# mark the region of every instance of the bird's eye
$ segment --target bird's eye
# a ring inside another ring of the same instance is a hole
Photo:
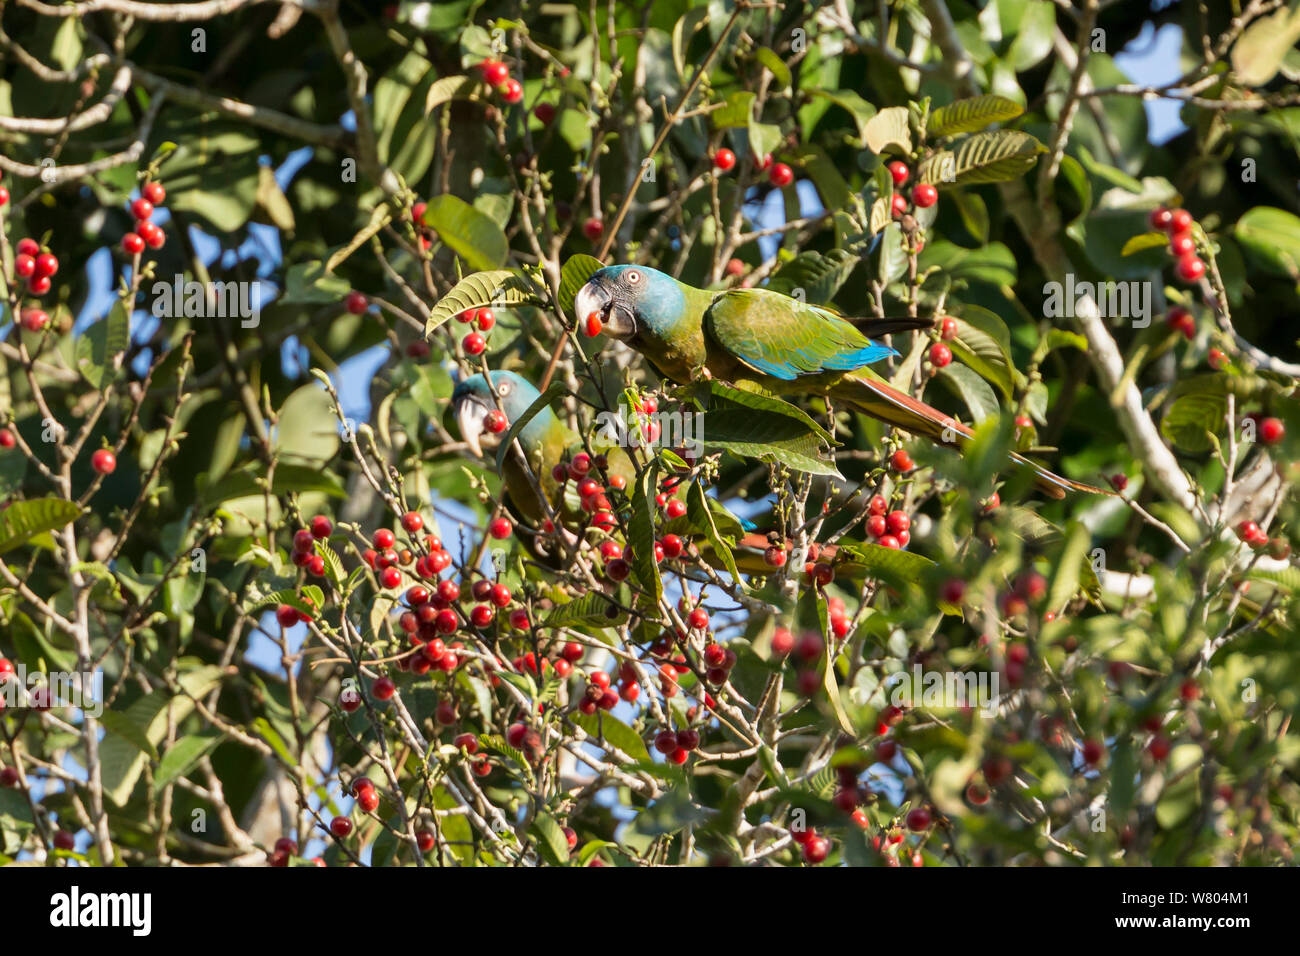
[[[497,387],[498,394],[503,396],[508,394],[510,390],[510,386],[509,383],[502,383]]]
[[[628,283],[634,285],[640,283],[642,276],[637,270],[630,270],[626,275]]]

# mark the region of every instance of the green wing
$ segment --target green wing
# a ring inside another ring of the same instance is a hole
[[[832,311],[804,303],[775,291],[760,289],[736,289],[719,294],[705,313],[705,328],[719,345],[751,369],[788,382],[802,376],[856,369],[896,353],[893,349],[871,341],[847,321]]]

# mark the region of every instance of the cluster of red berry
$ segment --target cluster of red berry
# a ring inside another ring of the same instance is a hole
[[[937,204],[938,194],[936,187],[929,183],[919,183],[912,188],[910,201],[900,192],[894,192],[891,198],[891,213],[894,219],[899,219],[914,208],[920,209],[929,208]],[[899,160],[889,163],[888,170],[895,188],[900,189],[907,183],[912,174],[907,165]]]
[[[30,238],[22,238],[16,245],[16,253],[14,263],[14,274],[16,279],[25,280],[28,294],[39,297],[50,291],[52,279],[59,269],[59,262],[56,256],[47,249],[43,249],[36,241]],[[43,328],[48,319],[44,312],[39,313],[45,320],[30,325],[25,312],[23,321],[24,327],[34,332]],[[28,310],[28,312],[39,312],[39,310]]]
[[[910,516],[901,510],[889,510],[887,501],[882,495],[876,494],[868,503],[868,516],[865,523],[866,529],[876,543],[884,547],[896,549],[906,548],[910,541]]]
[[[956,339],[958,330],[955,319],[945,316],[940,323],[940,340],[932,344],[928,352],[928,357],[931,365],[936,369],[948,366],[953,360],[952,348],[945,343]]]
[[[788,186],[794,181],[794,170],[786,163],[774,162],[771,154],[765,154],[762,158],[755,157],[754,164],[757,171],[766,174],[770,184],[780,190]],[[737,160],[735,153],[727,148],[719,148],[712,155],[713,166],[721,173],[727,173],[735,168]]]
[[[489,332],[495,325],[495,314],[492,309],[485,307],[470,309],[463,311],[456,316],[457,320],[462,323],[475,326],[479,331],[470,331],[462,340],[462,348],[467,355],[478,356],[486,350],[486,339],[484,333]]]
[[[131,203],[130,209],[135,221],[134,231],[126,233],[120,242],[123,251],[132,256],[140,255],[146,247],[158,249],[164,245],[165,237],[161,227],[151,221],[155,208],[165,200],[166,192],[163,186],[158,182],[150,181],[141,186],[141,196]]]
[[[1031,570],[1023,573],[1016,578],[1011,587],[1000,599],[1000,607],[1003,617],[1010,618],[1028,613],[1029,606],[1042,600],[1047,595],[1047,582],[1044,576],[1036,571]],[[1011,686],[1017,686],[1023,676],[1024,659],[1016,661],[1009,652],[1007,660],[1006,675]]]
[[[506,104],[516,104],[522,101],[524,93],[520,82],[511,76],[508,66],[499,60],[491,59],[485,59],[479,63],[478,68],[485,82],[496,90]]]
[[[1192,228],[1195,222],[1190,213],[1183,209],[1171,210],[1165,207],[1159,207],[1150,214],[1150,224],[1154,229],[1165,232],[1170,237],[1169,250],[1176,262],[1175,271],[1179,278],[1186,282],[1195,282],[1205,274],[1205,264],[1196,254],[1196,246]]]

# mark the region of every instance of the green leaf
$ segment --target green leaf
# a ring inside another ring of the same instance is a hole
[[[588,591],[579,598],[553,607],[540,622],[540,627],[566,627],[573,628],[596,627],[602,628],[622,626],[628,619],[627,614],[606,595],[598,591]]]
[[[999,412],[999,406],[993,391],[986,381],[966,365],[955,363],[938,370],[937,378],[967,405],[975,422],[979,422],[991,416],[996,416]]]
[[[566,316],[573,315],[574,301],[579,290],[603,265],[599,259],[585,254],[577,254],[570,257],[564,264],[561,271],[561,279],[558,297],[560,308]],[[581,322],[585,317],[574,316],[575,322]]]
[[[1227,402],[1226,390],[1182,394],[1171,403],[1161,423],[1161,433],[1182,451],[1192,454],[1205,453],[1217,444],[1215,438],[1226,426]]]
[[[222,736],[214,735],[187,735],[177,740],[162,757],[155,775],[155,788],[161,789],[175,780],[186,775],[202,757],[222,742]]]
[[[480,84],[478,80],[462,75],[453,75],[438,79],[429,86],[425,100],[424,111],[426,118],[437,107],[452,100],[468,98],[473,90]]]
[[[1019,131],[1002,130],[975,134],[962,141],[953,151],[956,182],[962,184],[1002,182],[1020,178],[1036,164],[1039,154],[1046,152],[1046,148],[1034,137]]]
[[[653,502],[657,487],[657,465],[653,462],[640,474],[631,502],[631,516],[628,523],[627,542],[632,551],[630,562],[640,584],[650,594],[656,609],[663,596],[663,584],[654,552],[656,540],[653,511]]]
[[[889,107],[879,111],[867,123],[863,131],[865,144],[874,153],[881,154],[891,147],[905,155],[910,155],[913,150],[908,109],[904,107]]]
[[[693,481],[687,493],[688,519],[692,526],[703,533],[715,553],[723,562],[732,579],[744,590],[745,585],[739,573],[731,550],[723,540],[714,522],[713,514],[700,481]]]
[[[109,732],[117,735],[130,742],[149,756],[152,760],[157,761],[159,756],[154,744],[145,733],[145,728],[136,724],[127,712],[105,710],[100,718],[100,722]]]
[[[553,864],[562,865],[568,862],[569,858],[568,842],[563,830],[553,817],[544,812],[538,812],[529,830],[538,838],[538,848]]]
[[[777,88],[782,90],[791,86],[792,76],[790,69],[782,59],[774,51],[767,47],[759,47],[755,52],[756,57],[773,75],[777,82]]]
[[[1281,9],[1250,23],[1233,46],[1230,55],[1233,69],[1241,83],[1247,86],[1262,86],[1272,80],[1300,37],[1300,2],[1290,0],[1289,9]]]
[[[997,315],[981,307],[963,304],[957,307],[962,315],[955,316],[957,335],[949,344],[957,357],[1001,391],[1005,400],[1010,400],[1014,390],[1015,379],[1010,356],[1010,338],[1008,330]]]
[[[577,711],[571,715],[571,719],[589,735],[597,740],[604,740],[624,753],[636,760],[649,762],[651,758],[648,749],[640,736],[624,723],[606,712],[598,710],[595,714],[587,715]]]
[[[1169,241],[1169,236],[1162,232],[1148,232],[1134,236],[1125,242],[1121,250],[1121,255],[1126,257],[1149,249],[1165,247]]]
[[[279,456],[320,465],[334,456],[341,444],[331,397],[320,385],[313,382],[300,387],[290,394],[279,411],[272,446]]]
[[[710,113],[710,118],[715,128],[721,129],[734,128],[747,128],[752,120],[752,109],[756,94],[748,91],[735,91],[727,97],[726,105]]]
[[[129,316],[120,299],[117,299],[107,316],[89,327],[77,341],[77,361],[80,372],[95,388],[101,388],[106,378],[114,377],[109,367],[116,357],[122,354],[130,346],[130,325]]]
[[[459,281],[433,308],[426,323],[425,336],[431,335],[437,328],[456,315],[469,309],[485,306],[513,306],[523,304],[536,304],[542,302],[540,291],[531,280],[511,270],[491,270],[471,274]]]
[[[81,513],[81,509],[75,503],[54,497],[12,502],[9,507],[0,512],[0,555],[28,543],[35,536],[60,529],[75,520]]]
[[[792,469],[809,473],[838,476],[838,471],[833,461],[823,454],[830,441],[828,433],[802,411],[777,398],[754,391],[733,388],[712,379],[706,386],[713,398],[701,425],[701,440],[707,449],[727,451],[739,456],[783,464]]]
[[[292,265],[285,273],[285,292],[278,301],[287,304],[337,304],[347,295],[352,285],[345,279],[331,273],[318,259]]]
[[[1018,103],[994,94],[987,94],[970,98],[962,99],[936,109],[930,114],[926,126],[929,137],[940,137],[978,131],[994,123],[1001,122],[1020,116],[1024,111]]]
[[[1300,217],[1282,209],[1262,206],[1253,208],[1240,218],[1234,228],[1236,238],[1250,255],[1271,271],[1295,279],[1300,277]]]
[[[780,266],[767,282],[767,288],[793,296],[798,289],[803,291],[803,300],[813,304],[824,304],[831,301],[860,261],[858,257],[842,249],[833,249],[823,253],[812,251],[802,252]]]
[[[509,255],[509,243],[500,226],[488,216],[457,197],[449,194],[441,194],[429,200],[424,218],[425,223],[436,230],[441,241],[462,257],[471,268],[477,270],[491,270],[500,268]]]
[[[271,491],[274,496],[289,493],[321,492],[337,498],[346,497],[346,491],[334,477],[316,468],[284,462],[276,465]],[[261,464],[227,474],[215,483],[199,487],[198,502],[202,508],[213,508],[225,501],[261,494],[262,488],[256,476],[265,470]]]
[[[934,566],[934,562],[922,555],[900,549],[889,548],[870,542],[842,544],[836,554],[834,566],[837,576],[882,578],[892,584],[903,586],[915,585],[925,571]]]
[[[333,252],[325,264],[324,269],[325,273],[331,273],[357,250],[393,220],[393,211],[387,204],[379,204],[372,210],[367,225],[360,230],[347,244]]]
[[[1081,522],[1071,521],[1066,526],[1065,541],[1060,553],[1056,558],[1054,572],[1050,588],[1047,607],[1051,610],[1059,610],[1074,597],[1080,586],[1081,578],[1081,570],[1086,563],[1090,540],[1089,532]]]

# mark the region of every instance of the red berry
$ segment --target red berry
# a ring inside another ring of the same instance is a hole
[[[148,221],[154,212],[154,206],[147,198],[138,198],[132,202],[130,209],[134,218],[139,221]]]
[[[23,252],[15,257],[14,271],[17,278],[26,279],[34,275],[35,270],[35,261],[33,257]]]
[[[107,475],[112,473],[116,467],[116,459],[114,453],[106,449],[99,449],[91,456],[91,465],[93,470],[102,475]]]
[[[332,532],[332,525],[329,519],[322,515],[318,515],[312,518],[310,525],[310,534],[313,539],[323,540],[329,538]]]
[[[953,355],[949,346],[941,342],[937,342],[930,347],[929,354],[929,359],[932,365],[936,368],[942,368],[948,366],[952,361]]]
[[[901,186],[906,183],[910,175],[910,171],[908,167],[904,162],[899,161],[895,161],[890,163],[888,167],[894,186]]]
[[[594,337],[600,334],[603,328],[603,324],[600,311],[593,311],[586,317],[584,330],[587,337]]]
[[[885,534],[878,539],[876,543],[883,547],[897,550],[902,548],[902,542],[900,538],[893,534]]]
[[[674,519],[679,518],[686,514],[687,508],[685,503],[678,499],[674,499],[667,502],[665,509],[666,516],[670,519]]]
[[[732,150],[725,148],[721,148],[714,153],[713,162],[715,168],[724,173],[729,171],[735,166],[736,160],[736,156]]]
[[[889,532],[896,535],[909,530],[910,526],[910,518],[905,512],[896,510],[889,513],[886,518],[887,527]]]
[[[380,800],[378,792],[372,787],[360,791],[356,797],[358,807],[365,813],[371,813],[378,807]]]
[[[919,832],[926,829],[930,826],[932,819],[930,811],[924,807],[919,807],[910,811],[905,818],[907,828],[915,832]]]
[[[299,621],[299,615],[297,609],[290,605],[282,604],[276,608],[276,617],[278,622],[281,626],[286,628],[295,626]]]
[[[31,333],[35,333],[39,332],[46,327],[49,321],[49,316],[45,311],[35,308],[30,308],[22,311],[21,316],[21,323],[24,329]]]
[[[1207,363],[1213,370],[1221,370],[1227,365],[1228,361],[1226,354],[1221,350],[1212,346],[1208,351],[1207,356]]]
[[[347,312],[354,315],[360,315],[365,313],[368,307],[368,299],[364,294],[355,290],[351,290],[345,298],[345,307]]]
[[[899,193],[894,193],[891,198],[891,214],[893,218],[898,219],[907,213],[908,209],[908,203],[906,197]]]
[[[1189,234],[1180,234],[1172,237],[1169,248],[1171,253],[1175,258],[1179,258],[1192,255],[1195,251],[1195,242]]]
[[[483,336],[477,332],[471,332],[464,337],[462,341],[462,348],[467,355],[476,356],[482,354],[486,347],[486,342]]]
[[[456,314],[456,320],[462,323],[467,324],[475,322],[477,314],[477,309],[469,309]]]
[[[59,260],[51,253],[46,252],[35,256],[34,264],[35,268],[34,275],[37,277],[51,277],[57,273],[59,268]]]
[[[830,844],[829,839],[819,836],[813,835],[802,843],[802,855],[805,861],[815,865],[824,861],[829,856]]]
[[[383,588],[388,589],[394,589],[398,587],[402,584],[402,572],[396,567],[391,566],[384,569],[380,575],[380,582]]]
[[[75,849],[75,838],[73,834],[63,829],[58,829],[53,836],[53,844],[55,848],[60,850],[71,851]],[[1,201],[0,205],[4,205]]]
[[[508,78],[499,88],[503,100],[509,104],[516,104],[522,101],[524,94],[522,86],[518,80],[513,78]]]
[[[1095,765],[1100,762],[1105,752],[1103,744],[1098,741],[1090,739],[1084,742],[1082,749],[1082,755],[1085,762],[1089,765]]]
[[[783,188],[793,183],[794,175],[792,168],[786,164],[782,163],[775,163],[770,170],[768,175],[769,181],[774,187]]]
[[[1168,230],[1172,219],[1172,214],[1170,210],[1164,207],[1160,207],[1152,211],[1149,217],[1150,226],[1154,229],[1164,231]]]
[[[772,545],[767,548],[764,553],[764,561],[769,567],[776,568],[781,568],[786,564],[787,558],[787,554],[785,549],[778,545]]]
[[[556,109],[553,104],[544,102],[536,104],[532,111],[534,116],[546,127],[553,121],[556,114]]]
[[[380,677],[374,681],[371,688],[373,696],[378,700],[383,701],[389,700],[394,696],[396,689],[394,682],[388,677]]]
[[[37,297],[45,295],[50,289],[52,285],[50,278],[46,276],[34,276],[27,280],[28,293]]]
[[[492,538],[500,540],[510,537],[513,527],[509,519],[502,517],[497,517],[489,524],[489,532]]]
[[[1171,749],[1171,743],[1167,738],[1162,735],[1155,735],[1148,745],[1148,751],[1155,761],[1162,761],[1167,758]]]
[[[495,324],[495,314],[493,310],[487,307],[483,307],[476,310],[474,314],[474,320],[480,330],[486,332],[492,329]]]
[[[1205,264],[1193,254],[1179,258],[1176,268],[1176,272],[1180,279],[1187,282],[1193,282],[1198,280],[1205,274]]]
[[[509,69],[504,63],[494,60],[485,60],[478,64],[485,82],[490,86],[499,87],[509,78]]]
[[[896,471],[903,473],[911,471],[915,468],[915,464],[906,450],[900,449],[893,454],[890,459],[890,466]]]
[[[1240,540],[1248,542],[1257,538],[1263,533],[1255,521],[1247,520],[1242,522],[1237,526],[1236,533]]]
[[[141,188],[141,192],[144,197],[155,206],[162,204],[166,197],[166,191],[162,184],[157,182],[147,182]]]
[[[1183,209],[1172,210],[1168,225],[1168,231],[1172,234],[1177,234],[1186,232],[1190,229],[1194,222],[1193,218],[1190,213]]]
[[[11,448],[15,446],[16,442],[14,434],[8,429],[0,429],[0,448]]]
[[[937,190],[933,185],[926,183],[916,185],[912,192],[912,201],[919,208],[928,208],[932,206],[937,202],[938,196]]]
[[[353,827],[353,823],[349,818],[341,816],[336,816],[331,821],[329,826],[332,834],[339,839],[343,839],[347,837],[352,833]]]
[[[373,547],[381,551],[392,548],[396,541],[394,533],[391,530],[382,528],[375,531],[372,537],[372,543]]]
[[[588,240],[594,242],[603,236],[604,227],[603,222],[599,217],[592,216],[585,220],[583,227],[583,232]]]
[[[1285,428],[1281,420],[1273,416],[1260,421],[1258,431],[1260,441],[1268,445],[1272,445],[1281,441],[1285,434]]]
[[[957,336],[958,330],[956,320],[950,317],[945,317],[941,323],[941,339],[948,341],[954,340]]]
[[[130,255],[134,256],[143,252],[146,246],[145,242],[141,236],[134,232],[128,232],[123,237],[121,241],[121,246],[124,252]]]
[[[706,610],[702,608],[695,608],[688,616],[688,622],[691,628],[698,630],[704,630],[708,628],[709,622],[709,616]]]
[[[1127,488],[1128,480],[1126,475],[1118,473],[1109,477],[1109,482],[1117,492],[1122,492]]]
[[[420,514],[414,511],[408,511],[401,516],[401,523],[405,531],[413,535],[419,532],[423,527],[423,520]]]

